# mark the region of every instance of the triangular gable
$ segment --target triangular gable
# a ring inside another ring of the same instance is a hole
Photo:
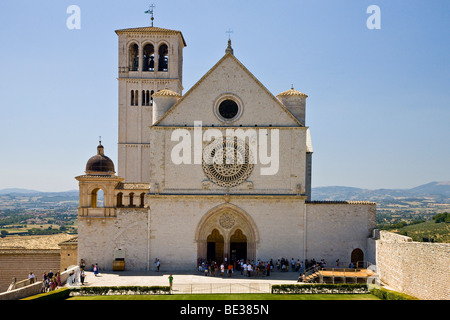
[[[202,83],[222,64],[226,59],[231,58],[251,79],[274,101],[276,105],[280,107],[287,116],[292,119],[294,123],[303,128],[303,126],[292,114],[263,84],[231,53],[226,53],[208,72],[177,101],[164,115],[164,116],[155,123],[154,126],[161,124],[167,117],[195,91],[200,85]]]

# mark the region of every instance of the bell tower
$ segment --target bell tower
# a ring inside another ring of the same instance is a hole
[[[118,64],[119,99],[118,166],[118,175],[124,177],[125,182],[136,183],[150,183],[150,136],[149,127],[153,122],[153,94],[162,90],[169,90],[181,95],[183,90],[182,81],[183,51],[186,44],[181,31],[165,29],[153,26],[152,18],[152,26],[117,30],[115,31],[118,36],[119,59]]]

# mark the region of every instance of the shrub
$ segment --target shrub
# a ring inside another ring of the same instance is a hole
[[[169,294],[171,289],[167,286],[119,286],[117,287],[88,287],[72,288],[71,291],[76,295],[119,295],[132,294],[136,295],[143,294],[141,295],[152,294]]]
[[[71,290],[68,288],[63,288],[59,289],[36,295],[21,299],[22,300],[63,300],[67,299],[70,295]]]
[[[366,284],[309,284],[277,285],[272,285],[272,293],[275,294],[350,294],[369,293],[368,288]]]
[[[394,291],[379,287],[374,287],[370,289],[370,293],[383,300],[418,300],[418,299],[412,296],[410,296],[406,294]]]

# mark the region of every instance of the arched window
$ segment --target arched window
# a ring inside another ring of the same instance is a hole
[[[149,106],[150,104],[150,93],[148,89],[146,92],[146,106]]]
[[[134,202],[134,193],[130,193],[129,196],[129,207],[135,207]]]
[[[116,203],[117,201],[116,207],[123,207],[123,193],[121,192],[117,194],[116,199]]]
[[[131,106],[132,106],[136,105],[133,103],[135,103],[135,99],[134,90],[132,90],[131,93]]]
[[[135,90],[134,97],[135,98],[134,101],[134,105],[137,106],[139,105],[139,99],[138,101],[139,95],[138,90]]]
[[[154,62],[155,56],[154,47],[152,44],[148,44],[144,46],[143,51],[143,71],[154,71],[155,61]]]
[[[95,208],[104,207],[104,193],[102,189],[98,188],[95,188],[91,193],[91,208]]]
[[[153,106],[153,96],[154,92],[152,89],[150,96],[150,106]]]
[[[166,44],[162,44],[159,48],[158,53],[158,71],[162,71],[167,72],[168,70],[168,47]]]
[[[145,193],[141,193],[140,196],[140,207],[143,208],[145,204]]]
[[[145,106],[146,104],[146,94],[145,90],[142,90],[142,99],[141,97],[142,101],[142,106]]]
[[[139,69],[139,46],[136,44],[134,43],[130,45],[129,50],[129,71],[138,71]]]

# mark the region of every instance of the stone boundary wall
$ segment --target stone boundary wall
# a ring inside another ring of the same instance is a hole
[[[440,243],[431,243],[413,242],[411,238],[385,231],[380,231],[379,239],[376,242],[376,260],[377,270],[381,280],[383,282],[393,289],[424,300],[450,300],[450,244]]]

